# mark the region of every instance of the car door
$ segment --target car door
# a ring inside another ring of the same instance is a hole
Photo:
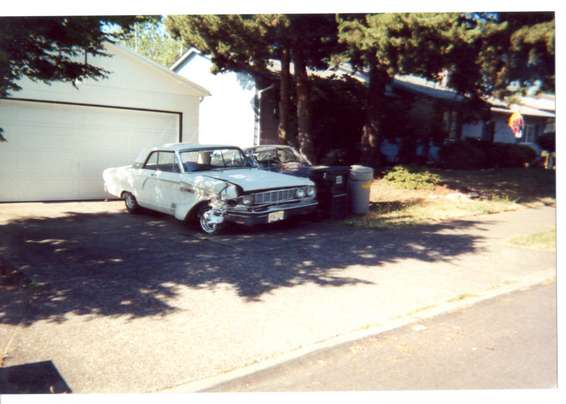
[[[174,151],[153,151],[148,157],[140,171],[139,177],[138,190],[138,202],[145,207],[166,213],[172,213],[179,197],[180,170]]]
[[[158,165],[155,177],[152,178],[155,184],[154,201],[157,209],[163,212],[173,214],[176,206],[179,202],[180,194],[180,185],[181,173],[177,158],[173,151],[160,151],[158,157]]]
[[[152,209],[157,209],[156,202],[156,192],[157,180],[156,178],[158,166],[158,159],[159,151],[153,151],[148,156],[145,162],[136,174],[135,186],[137,195],[136,196],[139,204],[144,207]]]
[[[181,200],[178,202],[190,206],[192,206],[199,201],[199,190],[205,178],[202,174],[201,170],[207,159],[207,155],[211,152],[205,151],[186,150],[179,153],[180,162],[183,168],[183,172],[181,179],[179,188],[180,192],[179,199]]]

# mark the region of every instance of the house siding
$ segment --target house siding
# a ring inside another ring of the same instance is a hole
[[[548,118],[541,118],[529,116],[524,116],[525,128],[521,138],[517,139],[511,130],[508,125],[509,114],[499,113],[494,113],[492,118],[494,123],[494,134],[493,141],[501,143],[510,143],[527,144],[539,152],[540,148],[537,143],[538,137],[543,134],[548,125]],[[463,126],[462,135],[463,138],[472,138],[480,140],[485,138],[484,125],[484,121],[466,124]],[[532,131],[528,135],[526,131]]]
[[[226,72],[215,74],[211,73],[212,63],[207,57],[194,53],[183,63],[178,66],[175,70],[178,74],[208,89],[212,95],[202,100],[200,106],[200,117],[198,142],[202,144],[230,144],[242,147],[249,147],[253,145],[256,122],[255,110],[256,106],[256,84],[254,79],[251,75],[240,72]]]

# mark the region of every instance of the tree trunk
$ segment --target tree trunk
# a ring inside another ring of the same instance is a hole
[[[314,162],[314,144],[312,136],[310,104],[309,95],[309,84],[303,52],[300,45],[296,45],[293,50],[293,58],[296,82],[297,106],[297,112],[298,140],[300,151],[310,160]]]
[[[289,120],[290,98],[290,56],[288,47],[283,47],[281,51],[281,61],[280,84],[279,111],[278,140],[282,144],[289,144],[296,147],[296,139],[292,138],[293,136],[290,130]]]
[[[368,53],[369,73],[369,79],[366,104],[366,121],[362,129],[361,144],[361,152],[360,159],[361,163],[374,167],[378,167],[381,162],[380,148],[382,140],[383,101],[385,88],[388,78],[386,73],[380,70],[377,66],[377,61],[373,53]]]

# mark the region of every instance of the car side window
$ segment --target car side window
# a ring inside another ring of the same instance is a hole
[[[183,165],[186,172],[191,172],[198,171],[199,167],[199,153],[195,151],[190,151],[192,152],[185,152],[181,153],[181,160]]]
[[[292,162],[296,162],[297,158],[294,154],[290,149],[278,148],[280,149],[277,149],[277,159],[283,163]]]
[[[272,160],[276,160],[277,157],[275,153],[275,150],[262,150],[257,152],[256,159],[261,162],[263,161]]]
[[[146,161],[143,167],[145,169],[153,170],[157,170],[158,166],[158,152],[154,151],[156,152],[152,152]]]
[[[179,172],[179,168],[176,160],[174,152],[159,152],[158,161],[158,170],[168,172],[175,172],[173,173]]]

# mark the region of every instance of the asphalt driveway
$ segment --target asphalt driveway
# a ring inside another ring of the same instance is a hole
[[[301,221],[247,229],[236,227],[219,236],[209,237],[174,219],[157,213],[128,215],[120,202],[0,204],[0,265],[25,288],[6,278],[0,300],[0,348],[6,352],[5,367],[51,361],[73,392],[136,392],[159,391],[225,373],[346,332],[383,322],[396,316],[507,282],[512,282],[532,273],[551,273],[554,268],[553,254],[502,247],[497,240],[507,237],[510,226],[525,229],[517,220],[506,222],[504,216],[460,221],[406,231],[380,231],[356,229],[335,223]],[[528,230],[546,229],[552,225],[553,209],[547,208]]]

